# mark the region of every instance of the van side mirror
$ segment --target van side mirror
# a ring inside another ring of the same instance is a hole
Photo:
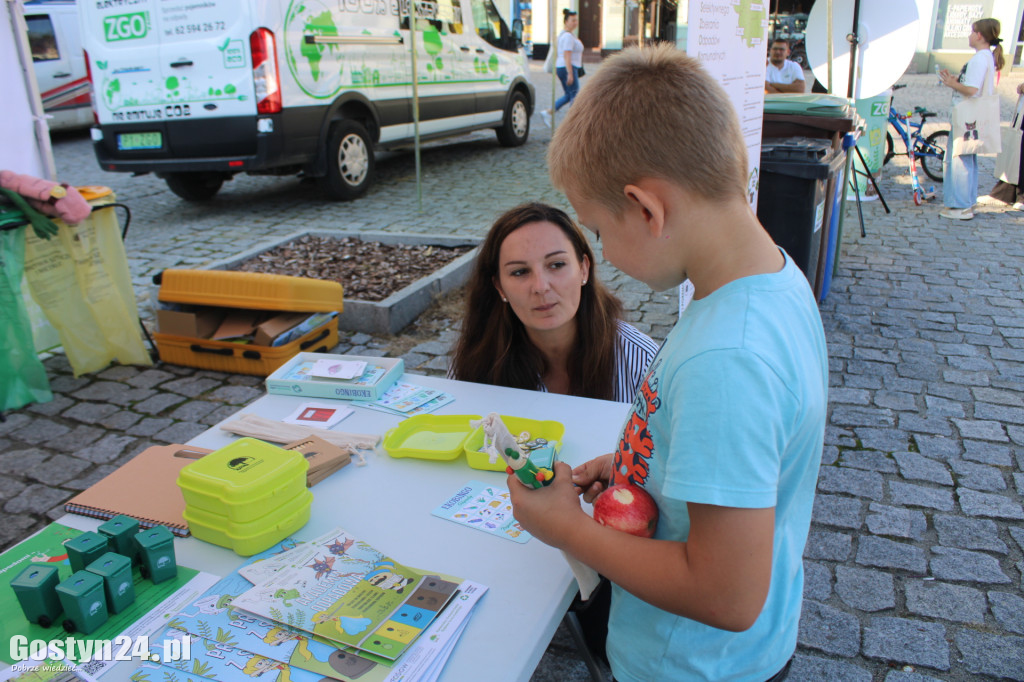
[[[517,18],[512,23],[512,30],[516,48],[522,46],[523,26],[522,20]]]

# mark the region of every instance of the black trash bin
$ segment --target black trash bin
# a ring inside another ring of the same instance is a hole
[[[836,150],[828,139],[794,138],[766,139],[762,141],[757,217],[776,243],[785,250],[806,275],[810,284],[814,289],[823,235],[823,227],[830,208],[827,193],[830,179],[843,169],[846,157],[841,150]]]

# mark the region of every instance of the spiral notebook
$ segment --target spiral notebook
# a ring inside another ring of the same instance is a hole
[[[211,451],[206,449],[176,444],[147,448],[108,476],[68,501],[63,507],[66,512],[104,519],[123,514],[136,518],[143,529],[164,524],[178,537],[188,536],[190,532],[183,516],[185,502],[181,491],[177,484],[177,477],[182,468]]]

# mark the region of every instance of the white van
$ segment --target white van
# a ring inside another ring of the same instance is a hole
[[[50,131],[86,127],[93,123],[93,114],[90,106],[89,85],[79,32],[79,23],[75,2],[71,0],[31,0],[23,6],[34,70]]]
[[[416,0],[417,32],[410,37],[407,0],[91,0],[80,5],[81,30],[98,122],[92,132],[97,160],[105,171],[156,172],[179,197],[195,201],[210,199],[237,172],[280,175],[298,173],[319,178],[328,196],[347,200],[363,194],[374,180],[374,149],[408,147],[415,137],[411,39],[415,39],[420,137],[424,140],[493,127],[502,146],[519,146],[527,140],[535,96],[518,35],[511,33],[490,0]]]

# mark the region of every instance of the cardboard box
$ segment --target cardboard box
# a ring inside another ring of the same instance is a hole
[[[217,329],[209,338],[216,340],[234,339],[244,337],[250,337],[265,314],[261,311],[247,310],[228,310]]]
[[[212,308],[199,308],[192,311],[160,309],[156,311],[157,315],[158,328],[161,333],[199,338],[210,338],[219,326],[225,315],[225,311]]]
[[[311,316],[309,313],[282,313],[269,318],[257,326],[254,334],[253,341],[256,345],[270,346],[277,337],[299,324]]]

